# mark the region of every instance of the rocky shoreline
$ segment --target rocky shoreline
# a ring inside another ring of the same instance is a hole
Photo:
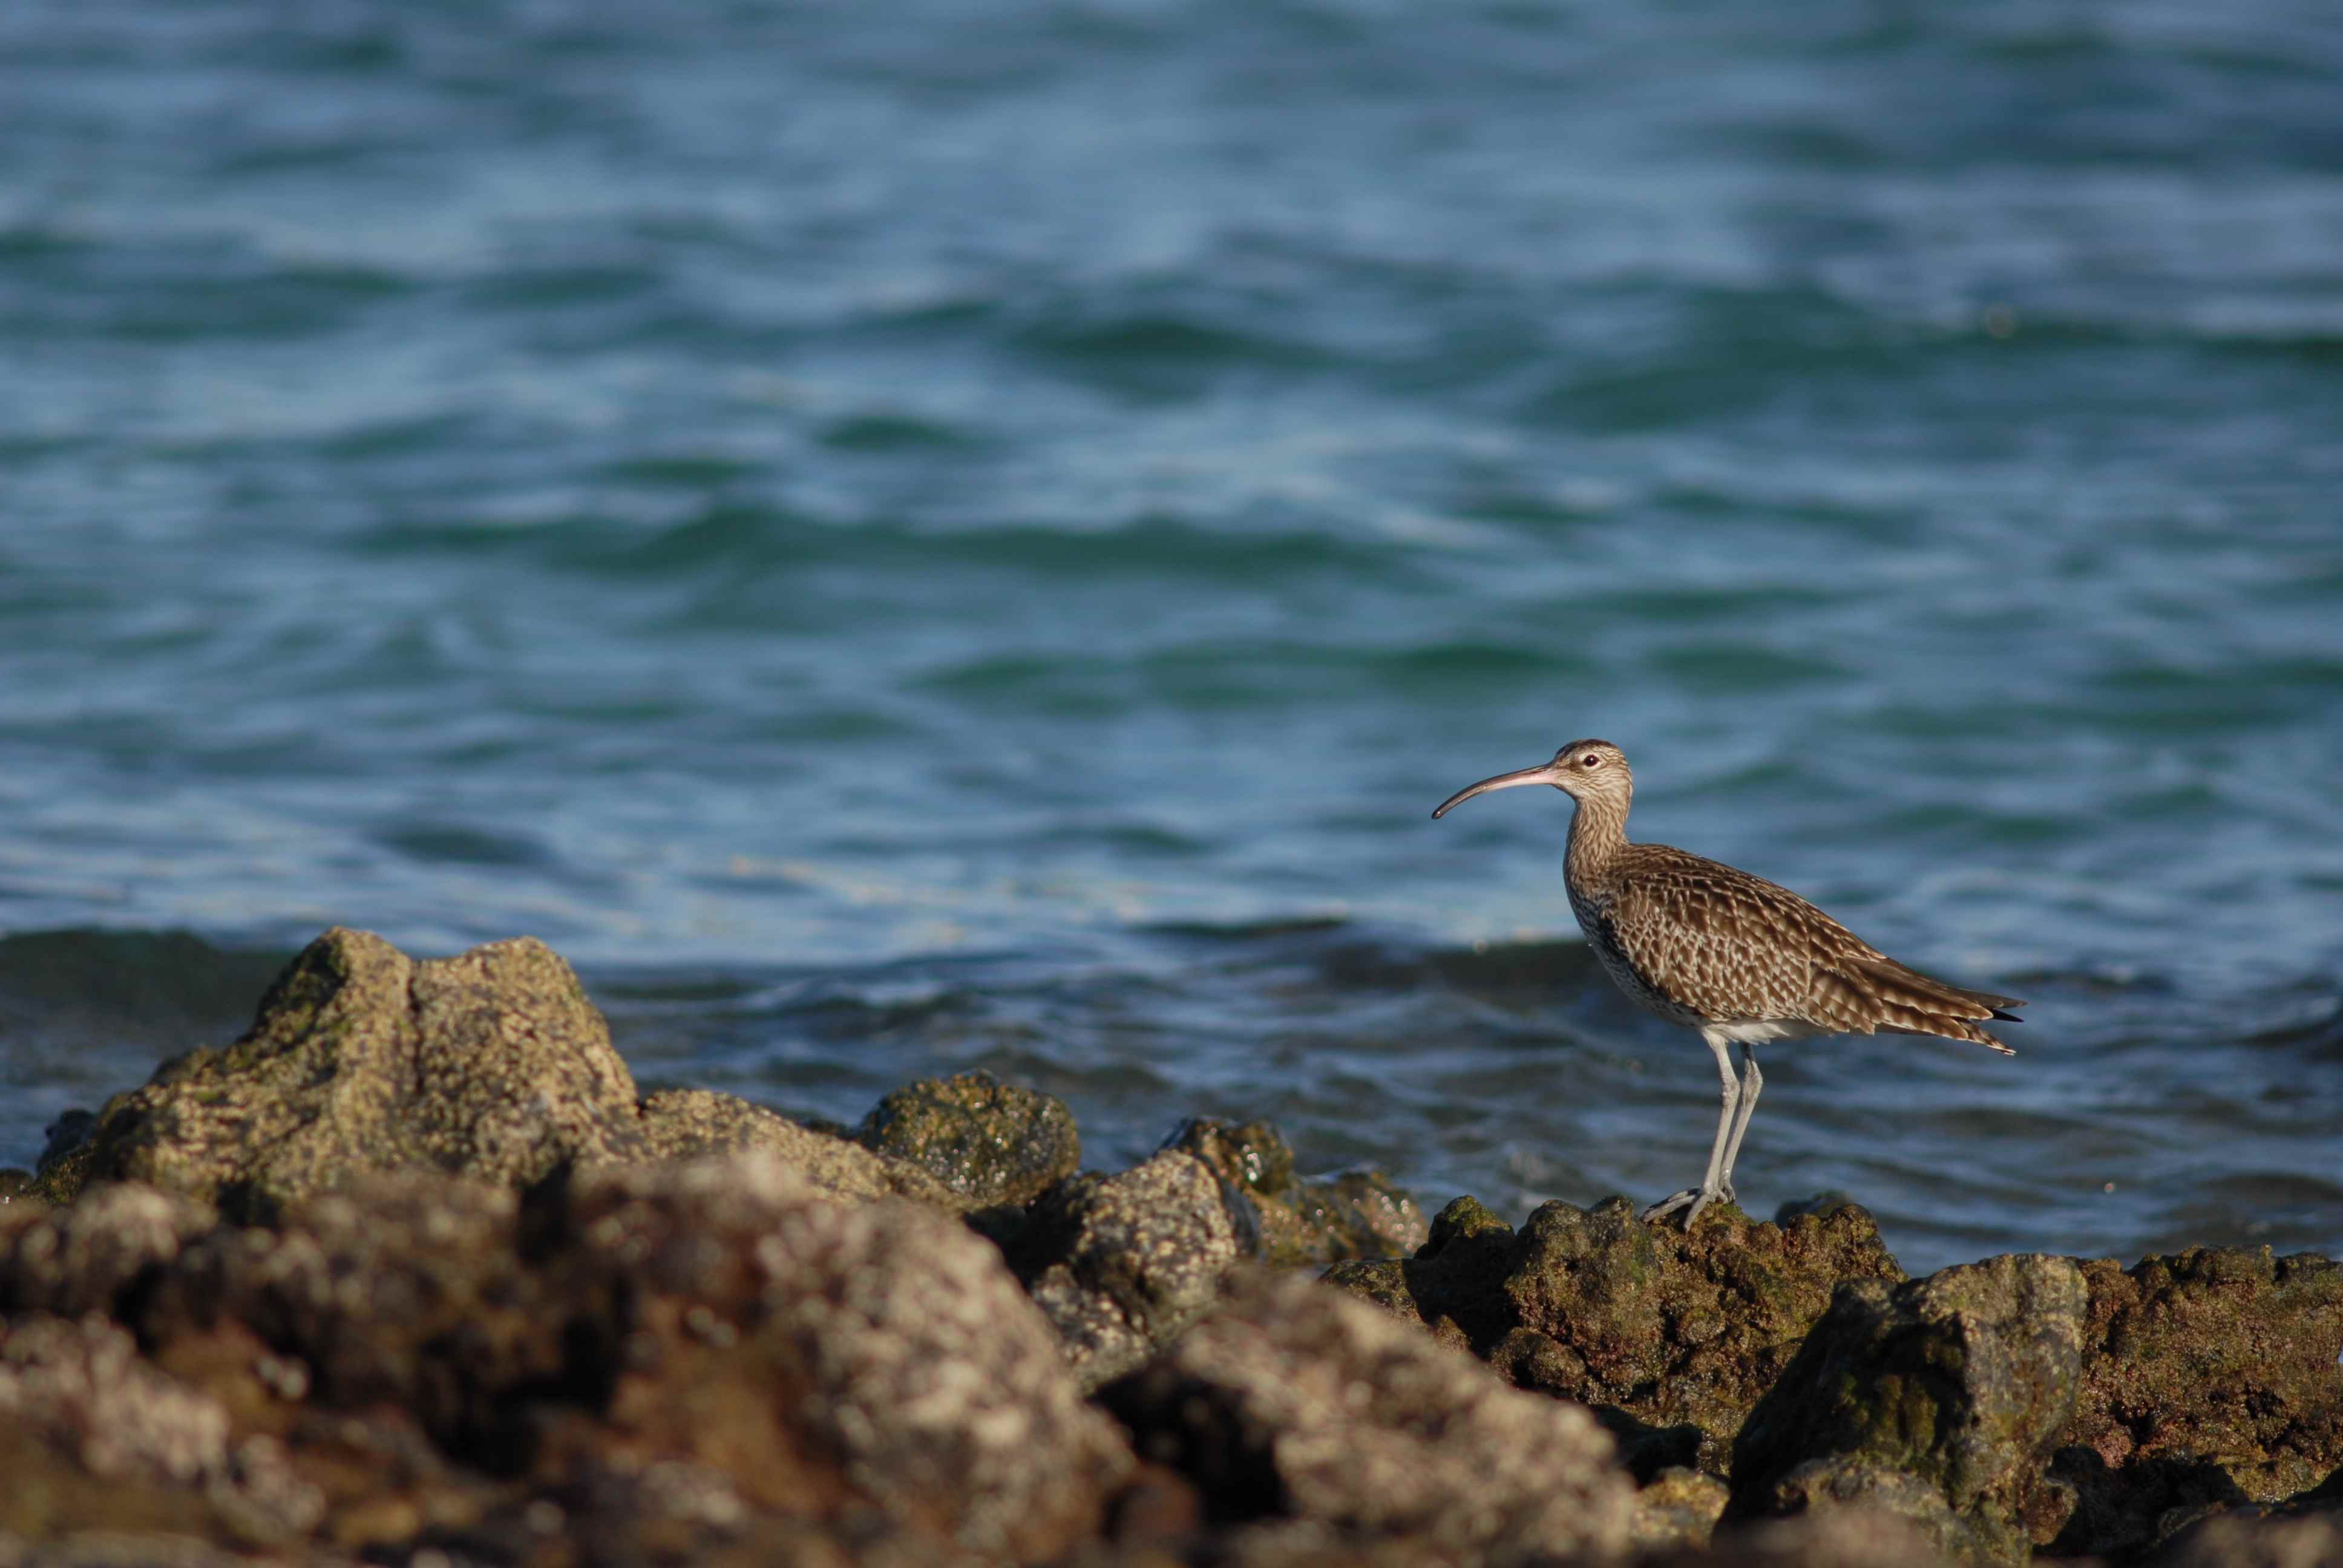
[[[563,960],[527,939],[419,963],[367,934],[334,930],[288,966],[238,1041],[178,1057],[95,1113],[62,1120],[35,1172],[0,1172],[0,1564],[270,1562],[512,1564],[1059,1563],[1089,1565],[2018,1563],[2036,1557],[2197,1565],[2343,1562],[2343,1268],[2322,1257],[2206,1248],[2135,1263],[2016,1254],[1907,1279],[1860,1207],[1821,1203],[1764,1224],[1723,1207],[1688,1234],[1637,1223],[1625,1201],[1545,1205],[1513,1228],[1466,1196],[1433,1217],[1377,1174],[1304,1181],[1274,1128],[1195,1121],[1131,1171],[1083,1171],[1077,1127],[1061,1101],[978,1075],[903,1086],[855,1127],[809,1126],[709,1091],[641,1092]]]

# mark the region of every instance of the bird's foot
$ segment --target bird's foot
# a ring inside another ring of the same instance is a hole
[[[1715,1201],[1735,1201],[1731,1188],[1722,1185],[1716,1189],[1699,1188],[1682,1191],[1641,1211],[1639,1217],[1644,1222],[1664,1220],[1680,1211],[1684,1212],[1683,1228],[1688,1231],[1704,1210]]]

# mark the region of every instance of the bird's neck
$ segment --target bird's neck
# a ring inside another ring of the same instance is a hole
[[[1566,873],[1571,884],[1584,888],[1597,887],[1604,880],[1615,858],[1628,842],[1624,829],[1628,809],[1625,802],[1590,799],[1577,801],[1567,845]]]

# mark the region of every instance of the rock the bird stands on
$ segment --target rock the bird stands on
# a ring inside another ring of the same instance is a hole
[[[1581,739],[1564,747],[1547,763],[1484,779],[1454,794],[1432,813],[1435,819],[1473,795],[1516,787],[1550,784],[1577,802],[1565,857],[1565,882],[1573,912],[1608,975],[1634,1002],[1671,1021],[1697,1030],[1716,1058],[1723,1101],[1704,1181],[1643,1211],[1647,1221],[1682,1211],[1687,1230],[1711,1202],[1735,1200],[1732,1170],[1764,1081],[1753,1048],[1773,1040],[1836,1033],[1900,1032],[1968,1040],[2008,1055],[2014,1051],[1977,1025],[1987,1019],[2015,1021],[2016,999],[1960,988],[1919,973],[1886,957],[1798,895],[1735,868],[1664,845],[1630,843],[1624,834],[1634,785],[1624,753],[1606,740]],[[1727,1046],[1738,1045],[1744,1068],[1736,1080]]]

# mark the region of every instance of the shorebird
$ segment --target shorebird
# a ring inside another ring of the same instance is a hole
[[[1633,1001],[1673,1022],[1696,1030],[1715,1058],[1722,1082],[1722,1106],[1703,1182],[1644,1209],[1647,1222],[1682,1211],[1686,1230],[1712,1202],[1735,1201],[1731,1172],[1764,1082],[1754,1050],[1758,1043],[1824,1034],[1889,1031],[1973,1041],[2006,1055],[2015,1051],[1978,1026],[1980,1020],[2016,1020],[2018,1000],[1947,984],[1889,959],[1794,891],[1733,867],[1664,845],[1631,843],[1624,835],[1634,784],[1627,759],[1616,745],[1593,739],[1572,741],[1546,763],[1483,779],[1457,792],[1432,812],[1435,819],[1476,794],[1519,787],[1549,784],[1576,802],[1564,867],[1573,912],[1607,974]],[[1738,1046],[1744,1070],[1736,1079],[1727,1047]]]

